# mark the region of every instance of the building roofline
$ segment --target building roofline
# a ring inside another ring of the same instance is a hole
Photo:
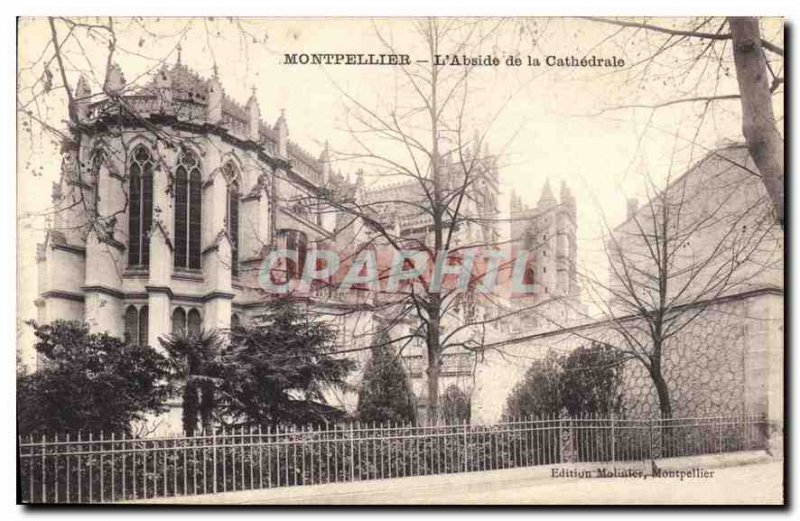
[[[708,150],[701,158],[696,161],[679,176],[671,181],[666,187],[664,191],[669,191],[680,182],[687,177],[695,172],[704,163],[713,158],[729,159],[721,152],[731,150],[748,149],[744,143],[733,143],[728,145]],[[618,231],[634,217],[639,209],[643,208],[652,203],[653,197],[638,207],[637,212],[630,216],[626,216],[625,219],[613,228],[614,232]],[[743,166],[733,163],[737,166],[741,167]]]
[[[524,336],[508,340],[496,342],[483,347],[486,348],[496,348],[523,343],[528,341],[542,339],[599,327],[615,323],[625,322],[640,319],[642,315],[634,314],[630,314],[615,318],[605,318],[577,325]],[[743,300],[762,295],[776,295],[783,296],[784,290],[778,287],[763,287],[755,289],[733,294],[676,306],[672,309],[688,309],[699,306],[725,303],[738,300]]]

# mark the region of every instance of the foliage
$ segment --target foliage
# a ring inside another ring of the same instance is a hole
[[[584,414],[598,414],[609,416],[620,411],[621,401],[622,354],[612,347],[594,343],[591,347],[581,347],[573,351],[564,359],[560,377],[561,401],[570,416],[576,416]]]
[[[358,399],[357,416],[360,421],[382,423],[387,422],[404,423],[414,423],[416,419],[416,410],[414,397],[411,391],[406,373],[397,355],[389,345],[388,335],[384,334],[380,338],[378,344],[372,348],[372,355],[365,368]]]
[[[454,385],[450,385],[446,390],[443,397],[442,410],[442,414],[446,424],[459,424],[470,421],[471,412],[470,401],[465,395],[463,391]]]
[[[560,358],[551,353],[547,358],[535,361],[526,372],[522,381],[517,384],[508,398],[504,415],[509,418],[516,418],[557,414],[562,408],[560,392],[560,377],[561,371]]]
[[[86,325],[79,322],[56,321],[47,325],[28,324],[35,328],[36,342],[35,347],[42,359],[39,371],[28,375],[17,375],[18,430],[20,435],[76,432],[129,433],[131,421],[145,419],[146,414],[162,412],[171,387],[165,382],[168,374],[166,359],[150,347],[127,345],[121,340],[105,333],[99,334],[90,333]]]
[[[763,420],[752,416],[686,419],[671,427],[673,443],[660,442],[654,434],[665,429],[647,420],[610,423],[607,418],[581,421],[528,420],[490,425],[397,426],[390,424],[369,426],[331,425],[319,430],[292,427],[239,429],[226,433],[217,431],[216,438],[118,439],[112,444],[81,440],[81,458],[75,458],[72,448],[34,442],[23,447],[18,479],[22,501],[30,503],[89,503],[293,486],[491,470],[582,462],[629,462],[635,466],[650,457],[665,458],[762,449],[767,439]],[[158,470],[142,471],[141,461],[158,461]]]
[[[220,358],[221,338],[217,331],[204,332],[196,334],[182,332],[158,339],[170,357],[171,366],[171,378],[182,390],[183,430],[191,436],[197,428],[199,419],[203,431],[210,431],[213,427],[213,415],[215,407],[215,389],[219,384],[219,377],[221,370]]]
[[[564,410],[571,416],[578,416],[584,414],[597,414],[608,415],[620,412],[621,400],[620,390],[622,367],[622,356],[620,352],[609,346],[593,343],[591,347],[581,347],[564,356],[551,353],[543,360],[535,362],[527,371],[524,378],[513,390],[506,403],[505,417],[512,418],[555,415]]]
[[[225,422],[234,425],[315,424],[343,419],[344,412],[325,403],[324,392],[329,389],[343,390],[347,387],[345,380],[349,372],[355,368],[355,362],[333,355],[336,332],[329,324],[311,319],[288,299],[279,299],[268,304],[263,315],[257,322],[242,326],[230,332],[230,343],[223,351],[220,366],[219,411]]]
[[[137,440],[132,443],[119,444],[123,449],[131,446],[137,448],[137,458],[158,459],[159,472],[142,472],[138,466],[131,465],[131,457],[128,452],[105,453],[104,457],[83,458],[66,465],[66,458],[48,457],[45,475],[47,486],[41,487],[42,457],[33,457],[30,464],[21,465],[21,480],[24,497],[33,497],[34,501],[54,501],[54,491],[58,488],[61,502],[66,498],[63,483],[68,479],[72,485],[69,500],[78,502],[78,474],[82,477],[80,501],[87,502],[90,495],[98,502],[101,488],[107,501],[114,495],[115,500],[267,488],[361,481],[395,477],[423,476],[560,463],[558,426],[532,423],[525,426],[519,425],[512,427],[501,425],[463,426],[418,427],[331,425],[322,430],[287,428],[237,429],[227,435],[217,432],[217,446],[194,438],[168,439],[147,445]],[[56,485],[55,475],[61,476],[59,489]],[[179,450],[159,450],[178,446]],[[105,468],[104,481],[99,469]],[[114,472],[116,480],[108,479]]]

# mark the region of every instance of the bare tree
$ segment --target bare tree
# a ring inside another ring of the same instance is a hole
[[[784,141],[780,131],[781,119],[777,118],[773,109],[774,97],[783,95],[783,48],[764,37],[758,19],[733,17],[725,18],[705,17],[653,23],[648,20],[595,18],[589,20],[618,27],[617,31],[606,37],[607,41],[624,50],[628,44],[635,48],[624,71],[628,81],[647,97],[659,88],[644,88],[649,78],[659,87],[671,81],[668,98],[621,105],[612,108],[638,108],[656,110],[681,104],[695,104],[702,107],[696,132],[716,105],[740,100],[743,136],[756,167],[751,173],[760,178],[767,190],[773,206],[776,221],[783,227],[784,215]],[[730,75],[732,57],[739,92],[725,82]],[[641,47],[646,47],[648,51],[641,55]]]
[[[698,318],[704,316],[718,299],[771,281],[770,277],[780,273],[782,254],[780,232],[771,216],[771,205],[758,184],[737,162],[746,162],[746,151],[740,148],[710,154],[685,174],[660,185],[645,173],[649,201],[630,215],[625,223],[613,229],[606,225],[605,255],[608,261],[609,277],[585,271],[580,274],[588,293],[599,307],[617,339],[615,347],[644,366],[655,387],[662,417],[671,418],[673,410],[665,367],[666,351],[672,339]]]
[[[334,190],[325,191],[307,204],[318,204],[349,217],[348,226],[361,227],[359,246],[349,254],[353,257],[366,250],[378,248],[406,254],[412,250],[423,257],[406,258],[411,271],[436,266],[447,255],[447,263],[476,251],[486,252],[500,248],[497,174],[498,156],[490,154],[484,141],[491,123],[481,126],[474,123],[474,89],[470,82],[475,68],[470,65],[443,67],[440,63],[449,57],[476,54],[497,27],[480,21],[425,19],[408,22],[426,50],[426,58],[398,67],[397,91],[382,97],[385,104],[374,107],[341,90],[349,106],[347,129],[355,144],[355,151],[337,153],[337,159],[362,163],[371,175],[400,183],[366,191],[362,174],[356,179],[356,193],[343,194]],[[373,335],[394,332],[388,343],[400,344],[399,352],[416,339],[423,343],[427,356],[427,419],[434,424],[442,419],[439,383],[445,353],[463,350],[476,355],[482,351],[487,329],[521,310],[506,305],[495,295],[474,291],[478,285],[509,265],[506,259],[495,268],[473,269],[466,287],[449,287],[433,283],[434,277],[419,276],[392,290],[378,290],[372,303],[383,320]],[[388,52],[395,52],[390,36],[376,26],[376,34]],[[378,275],[385,283],[391,276],[389,267]],[[410,333],[397,334],[400,326],[410,328]]]

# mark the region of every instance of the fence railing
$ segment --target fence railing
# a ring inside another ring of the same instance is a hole
[[[478,471],[577,462],[629,462],[681,456],[761,449],[766,448],[767,420],[754,416],[638,420],[589,417],[555,418],[527,418],[490,425],[464,424],[433,426],[347,424],[323,428],[297,427],[235,429],[197,435],[150,438],[82,435],[19,439],[19,457],[21,501],[28,503],[92,503],[328,483]]]

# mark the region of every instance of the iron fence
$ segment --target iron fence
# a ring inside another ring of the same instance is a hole
[[[554,416],[513,420],[493,425],[464,424],[433,426],[354,424],[313,427],[246,428],[185,436],[137,438],[84,434],[18,439],[21,500],[26,503],[92,503],[304,485],[491,470],[575,462],[610,462],[633,461],[766,448],[767,421],[757,416],[636,420],[593,417],[565,418]]]

